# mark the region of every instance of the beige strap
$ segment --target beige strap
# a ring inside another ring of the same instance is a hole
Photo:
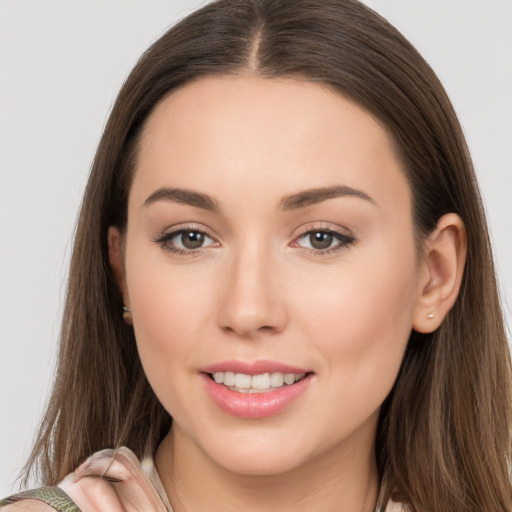
[[[49,487],[43,487],[22,492],[19,493],[0,501],[0,507],[28,499],[35,499],[43,502],[49,505],[58,512],[81,512],[80,508],[72,500],[62,489],[56,486]]]

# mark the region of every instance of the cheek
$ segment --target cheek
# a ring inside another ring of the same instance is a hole
[[[359,397],[371,389],[377,402],[383,400],[391,388],[396,378],[411,331],[417,278],[414,246],[400,250],[377,251],[367,257],[362,253],[357,263],[351,262],[344,267],[334,269],[319,279],[310,278],[305,288],[312,291],[307,297],[297,301],[295,317],[301,320],[301,328],[313,342],[323,360],[328,362],[326,374],[336,383],[339,392],[353,390],[352,397]]]
[[[140,357],[148,379],[165,407],[173,407],[168,401],[181,394],[172,392],[184,385],[181,375],[188,371],[195,371],[189,362],[201,347],[190,341],[205,338],[197,334],[213,313],[212,299],[209,295],[209,288],[204,285],[205,281],[195,270],[183,268],[173,270],[158,251],[134,248],[126,262],[127,280],[131,307],[133,314],[135,335]]]

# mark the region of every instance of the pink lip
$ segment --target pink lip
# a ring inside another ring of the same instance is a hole
[[[216,372],[226,372],[243,373],[249,375],[278,372],[283,373],[293,373],[297,374],[308,373],[312,370],[292,366],[274,361],[262,360],[247,362],[236,360],[231,360],[218,363],[202,368],[201,372],[212,374]]]
[[[259,361],[248,363],[237,361],[228,361],[203,368],[201,374],[207,393],[215,404],[225,413],[243,419],[255,419],[268,417],[278,414],[294,402],[307,390],[314,374],[304,369],[294,367],[275,362],[265,361]],[[291,385],[285,385],[280,388],[259,393],[244,393],[233,391],[221,384],[217,384],[209,375],[213,373],[227,371],[251,375],[276,372],[287,373],[307,373],[303,379]]]

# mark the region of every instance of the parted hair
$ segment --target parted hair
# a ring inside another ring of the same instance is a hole
[[[158,400],[147,382],[138,355],[133,330],[122,321],[122,298],[109,263],[107,237],[109,225],[124,230],[127,222],[127,203],[142,127],[157,104],[175,89],[205,75],[253,75],[266,78],[287,77],[327,85],[364,108],[382,122],[392,140],[412,192],[414,222],[417,241],[425,240],[443,214],[456,212],[466,225],[468,244],[467,260],[459,297],[439,328],[429,335],[412,332],[394,388],[382,406],[375,445],[380,482],[378,510],[382,510],[392,494],[414,512],[512,511],[511,460],[511,433],[512,425],[511,366],[485,217],[468,149],[460,126],[449,99],[434,72],[410,43],[389,23],[357,0],[221,0],[211,3],[180,21],[160,38],[142,56],[121,89],[108,120],[93,163],[76,228],[54,386],[33,450],[25,469],[25,478],[35,474],[45,485],[55,484],[95,450],[124,444],[140,456],[157,446],[173,422]]]

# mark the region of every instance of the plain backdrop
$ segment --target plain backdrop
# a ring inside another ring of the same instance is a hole
[[[177,20],[206,2],[195,0],[0,0],[0,497],[10,493],[15,477],[27,457],[52,378],[66,277],[75,220],[93,154],[118,89],[143,50]],[[412,41],[440,76],[457,110],[472,152],[487,209],[507,317],[510,325],[512,296],[512,270],[509,258],[511,252],[512,190],[512,0],[367,0],[367,4],[389,19]]]

